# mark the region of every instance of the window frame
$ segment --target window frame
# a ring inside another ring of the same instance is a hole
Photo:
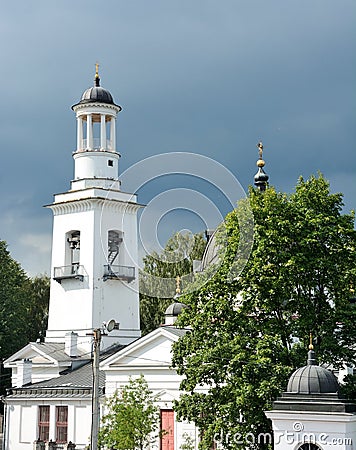
[[[56,414],[55,412],[55,439],[57,443],[67,443],[68,441],[68,406],[66,405],[59,405],[55,407]],[[60,417],[62,413],[64,413],[64,417]]]
[[[48,442],[49,440],[50,422],[50,405],[39,405],[38,408],[38,439],[44,442]],[[45,415],[44,411],[46,411]]]

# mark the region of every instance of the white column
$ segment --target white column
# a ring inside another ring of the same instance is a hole
[[[77,151],[81,151],[83,148],[83,122],[82,117],[77,117]]]
[[[106,117],[105,114],[101,114],[101,147],[102,149],[107,150],[106,137],[106,120],[105,122]]]
[[[116,124],[115,117],[112,117],[111,120],[110,136],[111,146],[111,151],[115,151],[116,149],[116,127],[115,129]]]
[[[93,150],[93,133],[92,118],[91,114],[88,114],[87,117],[87,147],[88,149]]]

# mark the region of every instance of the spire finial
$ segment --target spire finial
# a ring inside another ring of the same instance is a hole
[[[174,295],[174,299],[176,302],[179,298],[181,294],[181,286],[180,288],[181,277],[178,275],[176,278],[176,294]]]
[[[310,331],[309,342],[309,350],[313,350],[314,348],[313,343],[313,339],[312,334]]]
[[[264,167],[265,165],[265,161],[263,159],[263,144],[260,140],[257,145],[257,147],[259,150],[259,159],[256,164],[257,164],[258,167]]]
[[[180,285],[181,279],[179,275],[176,278],[176,295],[179,296],[181,292],[181,288]]]
[[[313,337],[311,332],[310,331],[309,340],[309,347],[308,356],[307,365],[317,365],[317,362],[314,350],[313,341]]]
[[[100,63],[96,62],[95,67],[95,86],[99,87],[100,85],[99,68],[99,64]]]
[[[260,140],[257,145],[257,147],[259,151],[259,158],[256,164],[257,164],[258,168],[259,168],[257,173],[254,178],[255,184],[257,188],[261,191],[265,191],[269,177],[264,171],[263,168],[265,166],[265,162],[263,159],[263,144]]]

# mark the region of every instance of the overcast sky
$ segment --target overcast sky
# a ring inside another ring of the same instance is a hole
[[[246,190],[256,172],[257,143],[261,138],[265,147],[264,157],[271,184],[279,190],[291,192],[300,175],[308,177],[320,170],[330,182],[332,191],[343,192],[346,212],[356,207],[356,146],[356,2],[352,0],[137,0],[73,1],[23,0],[3,3],[0,14],[1,71],[0,76],[0,143],[1,153],[0,176],[1,197],[0,238],[8,242],[11,253],[31,275],[42,272],[49,273],[52,218],[51,211],[41,206],[52,202],[52,195],[67,190],[73,175],[72,153],[76,142],[76,121],[71,106],[79,100],[83,91],[92,85],[96,60],[100,63],[101,82],[123,108],[118,119],[117,143],[121,154],[121,172],[145,158],[168,152],[190,152],[208,157],[228,168]],[[146,203],[160,193],[177,186],[204,192],[205,187],[178,176],[168,180],[163,178],[142,190],[140,201]],[[177,212],[164,222],[165,235],[194,222],[178,204]],[[196,220],[193,231],[205,225]],[[221,202],[213,194],[212,203]]]

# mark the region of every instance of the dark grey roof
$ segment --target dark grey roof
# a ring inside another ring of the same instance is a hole
[[[356,413],[356,405],[349,400],[340,397],[338,390],[339,386],[335,375],[330,371],[317,365],[314,350],[308,351],[308,364],[305,366],[296,370],[290,378],[287,389],[273,404],[273,410],[289,412],[301,412],[344,413]]]
[[[93,382],[92,366],[91,361],[74,370],[67,369],[69,370],[62,372],[60,376],[55,378],[35,383],[12,389],[12,395],[8,396],[8,398],[19,397],[34,397],[38,398],[49,397],[81,397],[90,396]],[[101,354],[100,359],[102,361],[126,346],[122,345],[114,345]],[[99,372],[99,386],[102,390],[105,384],[105,372]]]
[[[78,349],[78,354],[75,358],[71,357],[64,351],[65,347],[65,343],[51,343],[45,342],[41,343],[35,342],[37,343],[31,343],[32,346],[42,352],[60,362],[67,361],[72,361],[73,359],[78,360],[78,359],[83,360],[88,360],[91,356],[86,351]]]
[[[171,316],[176,317],[181,313],[183,309],[188,308],[186,307],[188,306],[183,303],[179,302],[175,302],[168,306],[168,307],[165,312],[165,316]]]
[[[94,86],[85,90],[83,94],[79,103],[88,103],[97,102],[110,104],[114,104],[113,98],[110,92],[102,87],[98,87]]]
[[[310,350],[308,353],[308,363],[307,365],[296,370],[289,379],[287,390],[288,393],[305,394],[335,393],[337,393],[339,389],[339,384],[334,374],[330,371],[320,366],[316,363],[314,350]]]

